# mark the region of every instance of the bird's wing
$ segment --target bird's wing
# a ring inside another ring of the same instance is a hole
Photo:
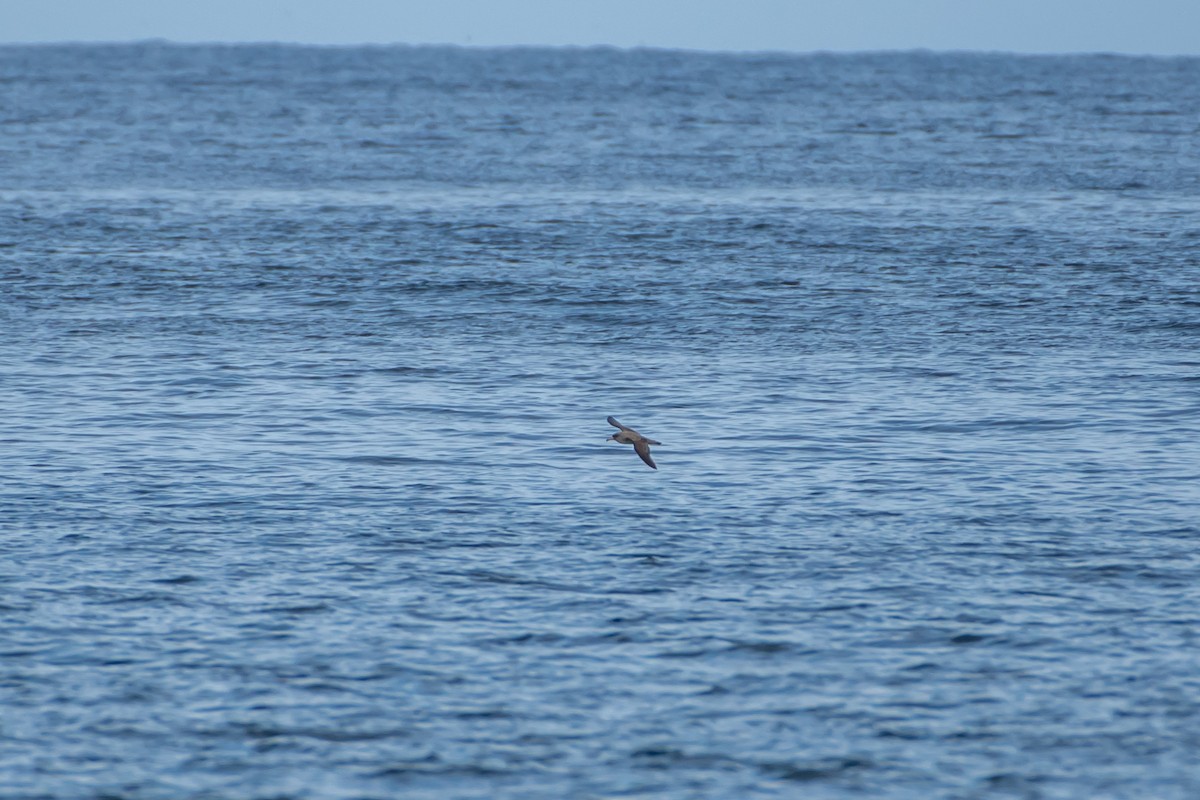
[[[611,425],[622,430],[631,430],[617,421],[613,416],[607,416],[607,422]]]
[[[652,468],[657,469],[657,468],[650,454],[649,445],[644,441],[639,441],[634,444],[635,451],[646,464]]]

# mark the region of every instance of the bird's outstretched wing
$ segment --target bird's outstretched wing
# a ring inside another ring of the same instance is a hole
[[[634,444],[635,451],[638,455],[646,464],[652,468],[657,469],[657,468],[650,454],[649,445],[644,441],[639,441]]]
[[[612,416],[607,416],[607,422],[611,425],[622,430],[632,430],[626,426],[625,426],[620,423]]]

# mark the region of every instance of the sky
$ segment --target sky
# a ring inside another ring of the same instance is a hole
[[[991,50],[1038,53],[1103,52],[1167,55],[1200,54],[1200,0],[0,0],[0,42],[122,41],[157,39],[184,42],[284,41],[323,44],[392,43],[494,46],[527,44],[639,46],[732,51],[782,50],[795,52],[915,49],[952,50]]]

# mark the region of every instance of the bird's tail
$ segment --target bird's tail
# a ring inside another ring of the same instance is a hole
[[[647,438],[645,440],[648,444],[661,446],[662,444],[661,442]]]

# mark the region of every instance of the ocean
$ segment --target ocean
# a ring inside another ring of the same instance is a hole
[[[603,49],[171,45],[0,46],[0,796],[6,800],[326,800],[562,798],[1197,798],[1200,784],[1200,59],[952,53],[742,54]],[[609,414],[657,441],[654,471],[610,436]]]

